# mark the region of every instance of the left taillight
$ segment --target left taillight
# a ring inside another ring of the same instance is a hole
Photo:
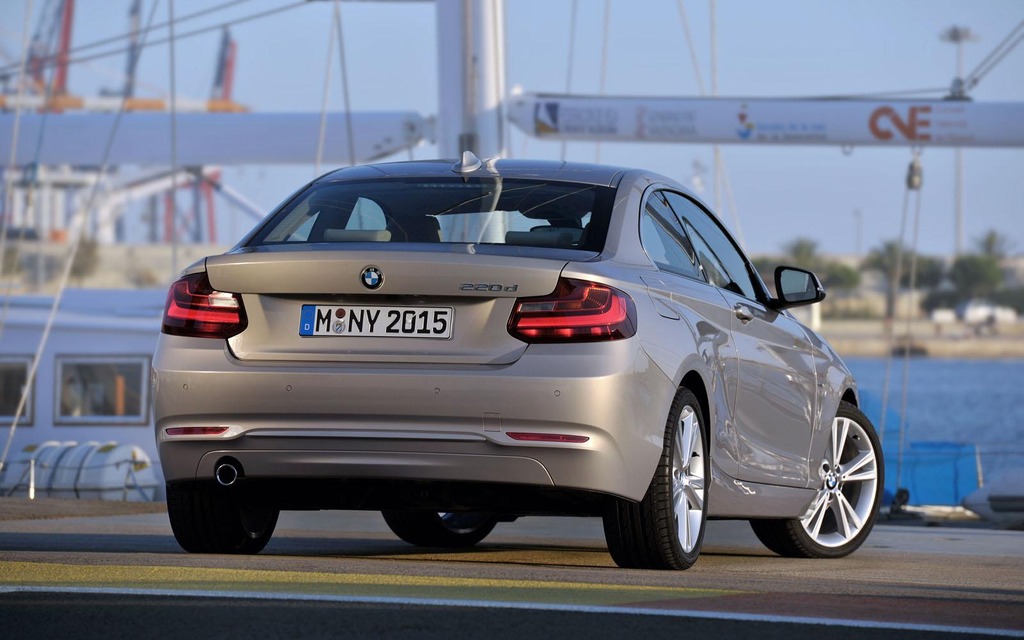
[[[162,332],[168,334],[195,337],[216,338],[225,339],[241,333],[248,325],[240,294],[217,291],[213,289],[205,272],[183,276],[171,285],[166,301],[162,325]]]
[[[625,292],[603,284],[561,277],[551,295],[518,299],[508,323],[508,333],[528,343],[586,342],[618,340],[632,337],[636,332],[636,311],[632,300]]]

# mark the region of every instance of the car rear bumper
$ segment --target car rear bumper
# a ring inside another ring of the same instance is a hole
[[[676,388],[634,340],[570,345],[532,345],[516,363],[503,365],[281,364],[249,364],[233,358],[222,341],[162,335],[154,359],[154,407],[157,440],[165,478],[170,482],[212,478],[217,464],[227,457],[239,463],[246,479],[364,479],[507,483],[584,490],[640,499],[646,491],[661,452],[665,418]],[[167,427],[225,426],[228,430],[221,436],[168,436]],[[559,434],[588,438],[585,442],[537,442],[516,440],[510,433]]]

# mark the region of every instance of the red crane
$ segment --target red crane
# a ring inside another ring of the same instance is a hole
[[[236,112],[239,106],[232,99],[234,75],[237,51],[237,44],[231,36],[229,29],[224,27],[221,42],[217,58],[216,71],[208,105],[210,111]],[[198,171],[195,180],[180,188],[190,188],[194,193],[192,214],[186,221],[187,230],[191,230],[194,240],[200,240],[200,197],[205,205],[207,241],[216,244],[216,221],[214,195],[214,184],[220,180],[219,171],[205,178]],[[172,194],[165,198],[165,241],[170,241],[175,217],[175,202]]]

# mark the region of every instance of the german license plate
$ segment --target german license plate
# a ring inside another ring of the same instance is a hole
[[[308,337],[321,336],[386,337],[427,338],[447,339],[451,337],[454,313],[454,308],[411,307],[302,305],[299,326],[299,335]]]

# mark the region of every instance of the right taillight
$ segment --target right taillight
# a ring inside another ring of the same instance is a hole
[[[636,316],[634,304],[629,296],[623,292],[607,285],[575,279],[560,278],[552,295],[518,299],[508,324],[509,333],[527,343],[538,343],[607,341],[628,338],[636,334]]]
[[[163,318],[162,333],[194,337],[217,338],[228,338],[242,332],[247,327],[247,321],[240,295],[214,290],[210,284],[207,274],[203,272],[184,276],[171,285],[167,298]]]

